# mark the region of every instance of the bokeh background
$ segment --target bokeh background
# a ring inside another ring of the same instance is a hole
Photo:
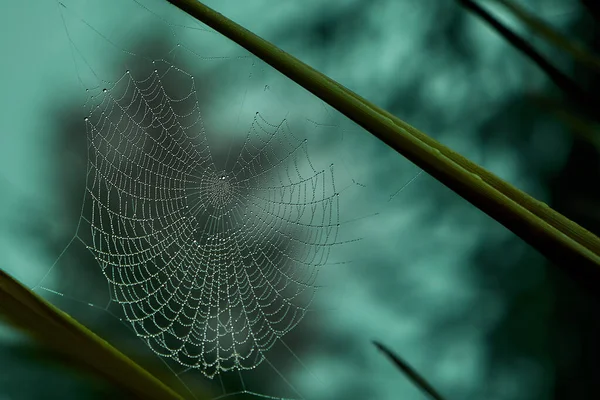
[[[178,43],[198,47],[198,56],[185,66],[206,84],[200,87],[204,119],[216,147],[233,145],[247,133],[251,116],[257,111],[274,121],[287,117],[295,134],[308,138],[311,158],[319,165],[334,163],[342,204],[343,238],[361,240],[334,250],[331,267],[323,274],[329,283],[304,321],[285,340],[301,363],[284,348],[274,348],[270,355],[278,369],[261,368],[243,377],[254,392],[276,396],[293,396],[292,385],[306,399],[424,399],[370,342],[376,338],[406,359],[449,399],[588,399],[599,394],[596,338],[600,329],[596,299],[510,232],[331,109],[260,62],[235,58],[246,53],[215,34],[182,26],[201,27],[179,11],[157,0],[142,3],[164,17],[162,21],[135,2],[70,1],[63,4],[30,0],[1,6],[2,36],[0,146],[0,267],[32,288],[49,272],[42,285],[63,295],[40,292],[167,381],[175,378],[117,318],[118,308],[102,309],[108,302],[106,283],[89,252],[76,240],[50,269],[76,232],[86,182],[85,90],[94,79],[77,54],[83,53],[95,72],[109,80],[123,73],[124,57],[118,48],[138,53],[127,61],[144,63],[146,58],[161,58]],[[557,91],[531,62],[455,1],[353,0],[287,2],[220,0],[205,3],[551,206],[596,233],[600,231],[597,150],[572,135],[554,116],[532,103],[530,95],[556,96]],[[71,370],[10,328],[0,324],[0,399],[81,398],[113,398],[126,396],[100,380]],[[599,42],[594,20],[582,3],[563,0],[520,1],[558,29],[596,48]],[[562,68],[593,90],[599,81],[541,42],[498,7],[489,7],[496,16],[537,45]],[[236,376],[210,382],[190,373],[183,376],[188,388],[210,387],[217,397],[240,389]],[[86,31],[81,18],[93,25],[104,37]]]

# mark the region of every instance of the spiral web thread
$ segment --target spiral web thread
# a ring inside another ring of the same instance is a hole
[[[332,246],[336,244],[339,225],[338,197],[333,178],[333,169],[316,171],[307,155],[306,141],[299,141],[291,132],[285,121],[277,125],[270,124],[257,113],[237,158],[218,168],[211,154],[199,109],[194,77],[164,60],[155,60],[153,71],[145,76],[136,76],[131,70],[90,100],[86,123],[89,149],[86,194],[79,234],[89,226],[89,239],[82,239],[98,261],[109,284],[112,299],[119,303],[136,333],[158,354],[213,377],[221,371],[251,369],[259,365],[271,347],[302,320],[314,297],[318,270],[326,263]],[[163,82],[173,78],[187,81],[190,89],[182,95],[169,93]]]

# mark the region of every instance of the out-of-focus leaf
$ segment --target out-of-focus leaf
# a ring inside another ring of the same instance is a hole
[[[495,0],[504,6],[533,31],[548,42],[568,53],[577,61],[599,72],[600,72],[600,58],[578,43],[571,40],[557,31],[540,19],[526,10],[514,1],[510,0]]]
[[[60,354],[64,360],[79,368],[83,367],[102,376],[115,385],[132,394],[135,398],[152,399],[184,399],[180,395],[167,386],[129,358],[68,315],[43,299],[18,282],[4,271],[0,270],[0,317],[6,320],[15,327],[23,331]],[[210,398],[199,393],[197,398]]]
[[[400,371],[407,376],[411,382],[417,386],[421,390],[435,400],[444,400],[444,399],[431,384],[430,384],[416,371],[407,363],[394,353],[382,344],[373,340],[373,344],[388,357]]]
[[[599,119],[598,111],[600,104],[597,98],[588,93],[580,87],[570,78],[558,69],[536,50],[529,43],[509,29],[478,4],[471,0],[457,0],[466,8],[470,10],[484,20],[511,44],[529,58],[567,95],[569,100],[585,111],[590,118]]]

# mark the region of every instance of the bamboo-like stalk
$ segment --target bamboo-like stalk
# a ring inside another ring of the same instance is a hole
[[[550,260],[572,274],[584,284],[600,284],[600,239],[593,234],[549,207],[497,177],[488,171],[451,150],[398,118],[370,103],[361,97],[287,53],[196,0],[166,0],[182,10],[240,45],[333,107],[381,140],[468,201],[512,231],[543,254]]]
[[[129,393],[135,398],[162,400],[183,400],[181,396],[132,360],[71,317],[25,287],[5,272],[0,269],[0,318],[6,319],[14,326],[22,330],[61,355],[66,360],[100,375]],[[197,395],[198,398],[208,399],[208,396]]]

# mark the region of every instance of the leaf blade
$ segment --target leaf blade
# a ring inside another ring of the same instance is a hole
[[[445,400],[434,387],[429,383],[415,370],[406,362],[384,345],[377,341],[371,341],[375,346],[391,360],[398,369],[409,378],[409,380],[425,393],[435,400]]]
[[[138,398],[162,400],[162,399],[183,400],[182,396],[177,393],[111,345],[74,319],[45,300],[24,286],[4,271],[0,269],[0,316],[6,320],[15,327],[23,331],[77,364],[95,372]],[[200,397],[208,400],[208,396]]]
[[[557,31],[549,25],[531,13],[514,1],[508,0],[494,0],[501,4],[526,25],[549,43],[571,55],[574,59],[590,68],[600,72],[600,58],[579,44],[571,40]]]

